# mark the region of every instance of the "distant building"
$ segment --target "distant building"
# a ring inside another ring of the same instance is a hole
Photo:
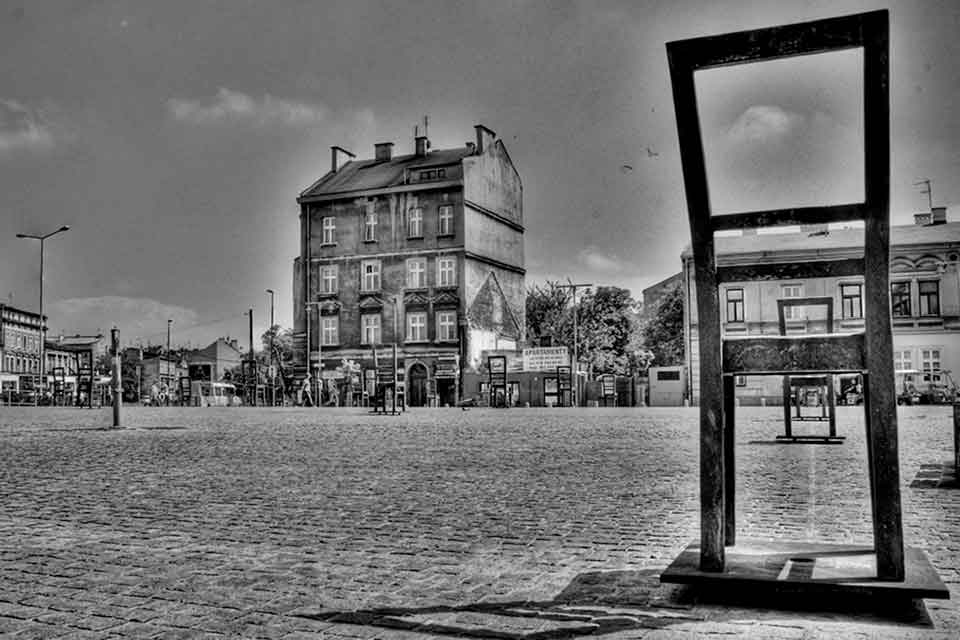
[[[41,335],[41,321],[40,314],[0,303],[0,391],[9,391],[14,392],[34,389],[34,379],[39,380],[40,370]]]
[[[643,304],[639,319],[641,322],[645,322],[654,316],[663,298],[669,293],[675,289],[683,286],[683,274],[679,272],[646,288],[642,292],[642,300]]]
[[[932,213],[916,215],[916,225],[890,227],[890,294],[893,334],[894,370],[917,370],[928,375],[944,371],[960,372],[960,222],[946,222],[945,208],[935,208]],[[722,284],[719,293],[723,335],[779,334],[777,299],[805,297],[829,297],[833,299],[835,332],[863,331],[864,314],[877,311],[864,308],[863,276],[775,280],[751,280]],[[715,238],[718,266],[768,263],[788,263],[863,257],[863,228],[785,234],[756,234]],[[699,396],[699,351],[692,254],[688,248],[683,252],[684,318],[687,372],[692,403],[696,403]],[[737,380],[737,393],[742,402],[782,403],[780,377],[740,376]],[[788,332],[826,332],[824,311],[811,307],[785,309]]]
[[[479,367],[482,350],[514,348],[523,341],[525,304],[522,191],[521,179],[502,141],[486,126],[475,126],[475,141],[455,149],[431,150],[427,136],[415,137],[413,154],[394,156],[390,142],[375,145],[373,158],[361,160],[334,146],[331,170],[300,194],[301,251],[294,264],[294,368],[301,379],[307,371],[332,379],[343,359],[353,360],[369,371],[373,366],[373,348],[397,343],[409,406],[455,403],[461,393],[461,371]]]
[[[227,339],[220,337],[205,348],[188,352],[185,357],[189,377],[194,380],[221,381],[226,371],[239,367],[242,359],[242,354],[236,339]]]

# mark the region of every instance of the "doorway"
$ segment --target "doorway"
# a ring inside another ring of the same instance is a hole
[[[408,406],[413,407],[420,407],[426,405],[427,393],[427,383],[428,373],[426,367],[420,363],[414,363],[409,370],[408,393]]]

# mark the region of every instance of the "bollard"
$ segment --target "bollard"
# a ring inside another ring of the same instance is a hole
[[[766,407],[766,399],[765,397],[761,397],[760,399],[760,403],[761,407]]]
[[[118,330],[115,326],[111,331],[112,378],[113,398],[113,428],[120,428],[121,424],[121,410],[120,410],[122,399],[121,364],[121,357],[119,345],[119,334]]]

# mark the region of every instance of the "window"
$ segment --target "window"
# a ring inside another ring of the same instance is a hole
[[[406,341],[411,342],[422,342],[426,341],[426,312],[408,312],[406,315],[407,322]]]
[[[339,344],[339,316],[321,316],[321,345],[326,346],[333,346]]]
[[[920,314],[924,316],[937,316],[940,314],[939,305],[939,281],[934,280],[928,281],[918,281]]]
[[[912,315],[911,308],[911,289],[910,282],[893,282],[891,285],[891,297],[892,315],[895,317],[909,317]]]
[[[784,285],[782,288],[782,298],[786,299],[803,297],[803,285]],[[785,320],[799,320],[803,318],[802,309],[801,307],[788,307],[790,306],[784,308],[784,316]]]
[[[436,315],[437,341],[456,341],[457,337],[456,326],[456,311],[438,311]]]
[[[324,217],[322,220],[322,244],[327,245],[332,245],[336,243],[335,238],[336,226],[335,217]]]
[[[456,260],[452,257],[440,257],[437,261],[437,286],[441,287],[456,286]]]
[[[899,350],[893,352],[894,358],[894,370],[907,370],[912,369],[912,354],[911,350]]]
[[[361,314],[361,338],[363,344],[379,344],[381,340],[381,318],[380,314]]]
[[[408,237],[415,238],[422,237],[422,208],[416,207],[409,210],[408,219]]]
[[[377,229],[378,219],[377,214],[373,206],[371,204],[366,211],[364,221],[364,241],[370,242],[377,241]]]
[[[739,376],[735,376],[735,386],[740,387],[747,387],[747,376],[741,375],[737,375]]]
[[[320,279],[321,289],[321,293],[328,294],[333,294],[337,292],[338,286],[338,267],[335,265],[325,265],[321,267]]]
[[[727,322],[744,322],[744,292],[742,288],[731,288],[726,290],[726,312]]]
[[[451,235],[454,233],[453,228],[453,207],[450,205],[439,206],[438,229],[438,235]]]
[[[920,349],[921,359],[921,369],[924,373],[939,372],[941,367],[940,354],[940,349]]]
[[[845,319],[858,318],[863,318],[862,307],[862,284],[840,284],[841,294],[841,317]]]
[[[428,180],[445,179],[446,175],[444,167],[439,169],[435,169],[420,171],[419,174],[419,180],[421,181]]]
[[[407,261],[407,288],[426,288],[426,258],[412,258]]]
[[[381,264],[379,260],[364,260],[361,264],[361,272],[362,276],[361,287],[361,291],[379,291],[381,284]]]

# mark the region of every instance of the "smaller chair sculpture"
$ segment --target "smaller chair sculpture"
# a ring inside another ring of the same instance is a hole
[[[838,444],[844,441],[846,437],[837,435],[836,426],[836,401],[834,383],[835,376],[831,374],[797,376],[784,375],[782,382],[783,393],[784,433],[776,437],[777,441],[795,443]],[[817,305],[825,307],[826,311],[825,325],[827,333],[832,333],[834,324],[833,307],[833,299],[829,297],[817,297],[813,298],[791,298],[778,300],[778,315],[780,336],[787,336],[787,325],[785,309],[795,307],[804,307]],[[804,422],[829,422],[829,434],[794,434],[793,421]],[[804,392],[810,389],[816,390],[820,409],[820,416],[802,413],[802,399]]]

